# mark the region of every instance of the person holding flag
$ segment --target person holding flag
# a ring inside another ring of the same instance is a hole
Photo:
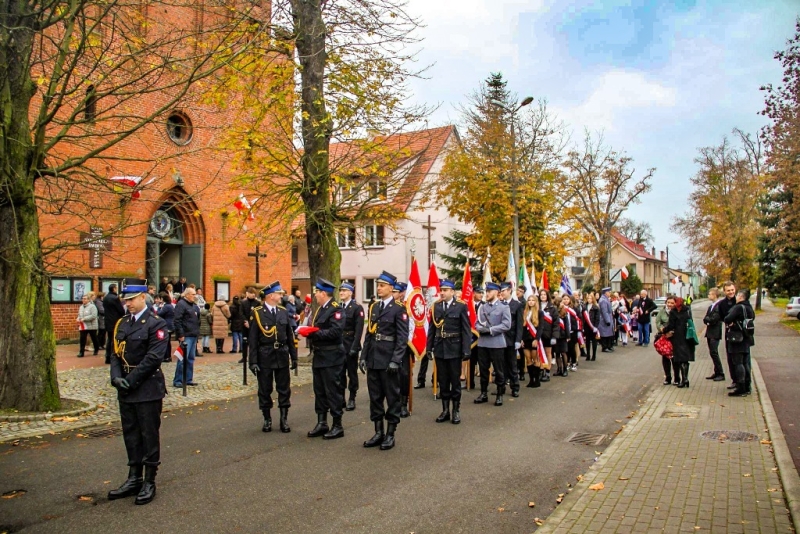
[[[442,412],[436,419],[437,424],[451,419],[452,424],[460,424],[461,382],[461,362],[468,359],[471,353],[472,336],[468,309],[465,302],[455,298],[455,283],[450,280],[442,280],[441,285],[442,298],[431,310],[428,328],[427,351],[430,356],[434,356],[442,406]],[[450,409],[452,401],[452,420]]]

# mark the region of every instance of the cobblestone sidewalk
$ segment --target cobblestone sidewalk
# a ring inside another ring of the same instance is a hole
[[[690,371],[690,388],[659,386],[643,406],[639,414],[626,425],[596,463],[537,531],[541,533],[625,533],[662,532],[777,533],[794,531],[764,414],[758,397],[765,388],[756,369],[753,395],[742,398],[727,397],[726,383],[704,380],[714,370],[703,338]],[[755,360],[762,349],[774,350],[776,342],[799,344],[796,337],[786,337],[760,344],[757,330],[756,344],[752,353]],[[795,477],[794,465],[782,463],[781,468],[791,468]],[[778,318],[761,316],[756,323]],[[654,376],[660,383],[664,377]]]
[[[119,418],[116,390],[110,385],[108,367],[102,367],[64,371],[59,373],[59,385],[62,397],[83,401],[98,406],[95,410],[78,416],[13,422],[0,422],[0,443],[105,424],[110,422],[117,423]],[[224,362],[195,366],[195,377],[200,385],[188,388],[186,397],[182,397],[182,389],[171,387],[171,379],[175,370],[175,363],[163,363],[162,369],[167,379],[167,395],[164,400],[164,412],[204,402],[225,401],[231,399],[255,394],[257,389],[256,377],[249,373],[247,386],[242,386],[242,365],[230,362]],[[299,366],[297,376],[292,375],[292,386],[299,386],[310,383],[312,378],[310,366]]]

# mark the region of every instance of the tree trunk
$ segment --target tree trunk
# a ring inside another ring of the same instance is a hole
[[[22,24],[18,20],[0,27],[0,62],[5,73],[0,86],[0,326],[0,408],[11,408],[26,411],[58,410],[60,403],[55,361],[55,338],[50,306],[48,278],[44,272],[34,188],[38,158],[32,146],[29,118],[30,103],[35,87],[28,71],[33,35],[33,30],[16,28],[12,33],[7,28]],[[13,2],[7,5],[20,8],[21,3]]]
[[[603,237],[597,245],[598,262],[600,269],[597,291],[610,285],[608,282],[609,269],[608,260],[608,245],[606,239]]]
[[[310,276],[312,283],[320,276],[338,284],[340,277],[340,267],[341,255],[337,246],[331,202],[330,188],[329,149],[332,127],[331,118],[326,109],[324,94],[324,77],[327,60],[326,45],[326,30],[322,15],[321,0],[292,0],[296,46],[301,68],[301,123],[303,146],[301,165],[304,179],[301,195],[304,206],[306,236],[309,259]]]

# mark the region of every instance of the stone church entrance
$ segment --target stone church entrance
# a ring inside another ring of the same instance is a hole
[[[162,278],[165,277],[172,281],[184,276],[188,283],[194,283],[199,287],[203,287],[204,261],[203,249],[205,234],[201,218],[194,203],[184,195],[177,192],[170,195],[153,214],[148,225],[146,259],[146,275],[150,284],[158,286]]]

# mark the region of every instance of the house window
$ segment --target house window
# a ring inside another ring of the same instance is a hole
[[[629,276],[633,276],[637,275],[636,267],[637,269],[636,263],[632,263],[627,265]]]
[[[181,146],[186,145],[192,140],[193,133],[193,129],[191,121],[187,115],[181,112],[173,112],[168,116],[166,127],[169,138],[176,144]]]
[[[362,301],[367,302],[373,297],[377,298],[377,283],[376,285],[377,278],[364,278],[364,291],[362,295]]]
[[[297,245],[293,245],[291,251],[291,261],[293,266],[297,266],[299,259],[299,246]]]
[[[367,225],[364,230],[364,247],[380,247],[384,246],[384,226],[380,225]]]
[[[85,104],[84,113],[85,120],[90,122],[95,120],[96,115],[96,107],[97,99],[96,90],[94,85],[89,85],[86,90]]]
[[[386,181],[380,180],[373,180],[369,182],[369,199],[373,200],[376,199],[385,200],[388,195],[388,186]]]
[[[350,181],[344,183],[339,187],[336,195],[339,203],[350,202],[354,202],[358,200],[358,196],[359,190],[358,186],[354,182]]]
[[[355,248],[355,228],[351,227],[337,231],[337,244],[340,249],[348,249]]]

